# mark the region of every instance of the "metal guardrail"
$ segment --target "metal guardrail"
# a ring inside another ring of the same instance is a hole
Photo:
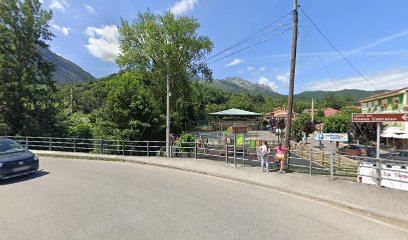
[[[408,174],[408,162],[393,160],[354,156],[348,156],[335,154],[331,155],[321,151],[310,149],[298,149],[292,150],[288,153],[286,165],[287,170],[312,174],[320,174],[333,176],[356,177],[360,183],[364,177],[372,179],[379,186],[384,186],[384,181],[408,184],[408,178],[397,179],[394,175],[402,174]],[[5,136],[18,142],[27,149],[57,151],[79,152],[122,155],[139,156],[166,156],[166,141],[134,141],[118,140],[96,139],[72,138],[44,137],[12,136]],[[256,166],[260,164],[257,148],[250,147],[249,142],[244,142],[243,145],[229,144],[199,144],[196,142],[172,142],[170,149],[170,157],[188,157],[198,159],[206,159],[224,161],[228,163]],[[269,157],[271,162],[270,166],[273,170],[279,168],[278,162],[274,160],[274,153],[272,152]],[[367,175],[362,169],[373,169]],[[393,176],[384,176],[385,174]]]

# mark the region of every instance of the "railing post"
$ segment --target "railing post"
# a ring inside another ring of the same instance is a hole
[[[382,173],[381,171],[382,167],[382,163],[381,159],[378,158],[377,161],[377,187],[381,187],[382,177]]]
[[[29,140],[27,136],[26,135],[25,146],[26,150],[28,150],[28,146],[29,148],[28,144],[29,146]]]
[[[103,144],[104,140],[102,138],[101,140],[100,148],[101,150],[101,154],[103,154]]]
[[[333,143],[334,142],[330,141],[330,179],[332,179],[333,181],[334,177],[334,154]]]
[[[310,160],[309,167],[309,172],[311,176],[312,174],[312,166],[313,154],[313,150],[312,148],[310,153],[310,157],[309,162]]]
[[[237,137],[235,133],[234,135],[234,167],[236,167],[237,166],[236,161],[236,149]]]
[[[125,140],[123,140],[122,143],[122,151],[124,157],[125,155]]]
[[[225,154],[225,159],[226,163],[229,163],[228,154],[229,156],[229,146],[227,141],[226,140]]]
[[[76,138],[73,139],[74,143],[74,152],[76,152]]]
[[[245,165],[245,138],[243,133],[242,136],[242,149],[243,161],[243,165]]]
[[[53,138],[49,137],[49,151],[52,151],[52,139]]]
[[[149,146],[149,141],[147,141],[147,147],[146,145],[147,149],[147,157],[151,156],[150,155]]]
[[[195,159],[197,159],[198,155],[197,145],[197,141],[195,141],[194,144],[195,147],[194,148],[195,153],[194,151],[195,154]]]
[[[172,148],[173,148],[171,141],[169,144],[169,153],[168,153],[170,158],[172,158],[172,154],[173,150]]]

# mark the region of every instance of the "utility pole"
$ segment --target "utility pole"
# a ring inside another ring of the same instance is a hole
[[[312,124],[314,121],[314,100],[312,97],[312,105],[311,118]]]
[[[293,105],[294,83],[295,76],[296,54],[297,45],[298,29],[298,0],[294,0],[293,22],[292,35],[292,43],[291,56],[290,75],[289,90],[288,101],[288,105],[286,123],[285,138],[285,142],[284,147],[287,149],[291,148],[290,147],[290,133],[292,117]]]
[[[167,66],[167,81],[166,100],[167,101],[166,105],[166,155],[167,157],[171,157],[170,148],[170,94],[171,96],[170,89],[170,84],[169,73],[169,69]]]

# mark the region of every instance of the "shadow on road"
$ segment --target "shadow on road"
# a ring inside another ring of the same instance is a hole
[[[42,177],[49,174],[49,172],[48,171],[40,170],[34,173],[17,177],[4,180],[0,180],[0,185],[6,185],[13,184],[17,183],[34,179],[41,177]]]

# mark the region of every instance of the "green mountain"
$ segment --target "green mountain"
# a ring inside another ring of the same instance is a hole
[[[345,90],[333,91],[306,91],[295,95],[295,98],[300,99],[309,99],[313,98],[318,100],[319,99],[323,99],[327,94],[332,93],[333,93],[338,96],[350,96],[353,100],[357,100],[381,93],[386,92],[386,90],[366,91],[364,90],[350,89],[343,89]]]
[[[226,92],[239,93],[243,93],[247,92],[253,94],[265,95],[269,95],[278,98],[285,97],[288,95],[283,95],[276,92],[267,86],[256,84],[238,77],[231,77],[220,80],[215,80],[210,83],[202,83],[219,90]],[[333,91],[307,91],[295,94],[295,99],[308,100],[312,98],[317,100],[322,99],[328,94],[332,93],[338,96],[350,96],[353,100],[357,100],[377,94],[385,92],[386,90],[369,91],[353,89],[343,89],[345,90]]]
[[[53,79],[55,80],[56,84],[82,82],[90,80],[94,81],[97,79],[89,73],[84,70],[76,64],[63,57],[56,54],[47,48],[40,48],[40,52],[43,58],[47,61],[54,63],[56,66],[56,70],[54,73]]]
[[[270,95],[276,97],[282,97],[284,96],[274,91],[269,87],[264,85],[256,84],[238,77],[230,77],[220,80],[214,80],[210,83],[202,81],[202,84],[206,84],[208,86],[225,92],[238,93],[248,93],[262,95]]]

